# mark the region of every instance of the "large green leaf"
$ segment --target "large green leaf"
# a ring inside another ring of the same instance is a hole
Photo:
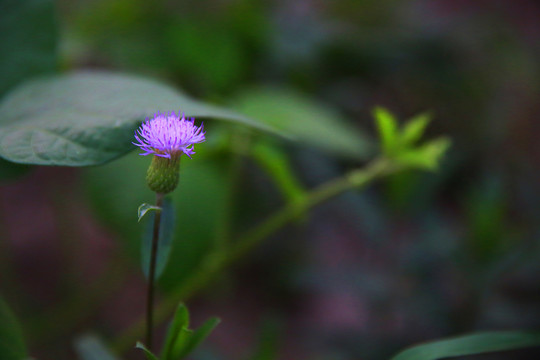
[[[21,329],[16,319],[8,307],[2,299],[0,299],[0,358],[3,360],[21,360],[27,358],[26,348],[24,343]]]
[[[35,76],[53,72],[57,69],[56,45],[57,31],[54,16],[54,0],[1,0],[0,5],[0,34],[4,34],[0,38],[0,86],[0,97],[8,90],[23,80]]]
[[[233,106],[247,115],[252,116],[275,128],[293,136],[298,140],[303,142],[343,156],[359,159],[365,159],[372,155],[373,149],[372,142],[358,129],[349,124],[334,110],[296,92],[286,89],[263,89],[253,89],[239,95],[233,102]]]
[[[6,96],[0,105],[0,157],[19,163],[48,165],[82,166],[102,164],[114,159],[135,148],[132,144],[134,131],[143,119],[157,112],[180,111],[191,117],[204,118],[209,117],[222,119],[263,130],[272,131],[271,127],[225,109],[203,103],[192,99],[171,87],[155,81],[139,77],[105,72],[81,72],[72,74],[38,79],[22,85]]]
[[[415,346],[405,350],[395,356],[390,360],[435,360],[450,357],[470,355],[492,352],[524,348],[534,346],[540,346],[540,333],[535,332],[507,331],[505,332],[491,332],[479,333],[435,341]]]

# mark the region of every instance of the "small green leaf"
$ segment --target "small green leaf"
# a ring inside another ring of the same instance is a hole
[[[157,112],[180,111],[188,117],[221,119],[277,134],[270,126],[225,109],[194,100],[173,88],[159,82],[135,76],[124,75],[112,72],[99,72],[82,72],[59,76],[36,79],[18,86],[5,97],[0,104],[0,156],[13,162],[44,165],[83,166],[103,164],[121,156],[137,147],[132,143],[135,130],[146,117],[150,117]]]
[[[27,356],[26,346],[25,346],[21,329],[17,320],[5,302],[0,297],[0,358],[3,360],[18,360],[25,359]]]
[[[388,155],[393,155],[397,149],[399,143],[398,125],[397,121],[393,115],[387,110],[381,107],[375,107],[373,114],[375,118],[379,134],[383,152]]]
[[[138,221],[139,223],[146,213],[152,210],[155,211],[160,211],[163,209],[162,208],[157,206],[146,203],[142,203],[138,208],[137,215],[138,213]]]
[[[401,142],[405,147],[409,147],[414,145],[423,135],[427,126],[431,119],[431,115],[428,113],[424,113],[417,115],[408,121],[404,126],[401,136]]]
[[[173,354],[173,350],[175,346],[183,341],[180,335],[181,335],[183,329],[187,329],[189,326],[189,314],[188,310],[184,304],[179,304],[176,311],[172,321],[169,327],[167,332],[166,339],[162,352],[161,356],[162,360],[177,360],[172,357]]]
[[[140,342],[137,342],[136,344],[136,348],[140,349],[144,352],[147,359],[148,360],[159,360],[158,357],[157,357]]]
[[[504,332],[487,332],[468,335],[435,341],[415,346],[407,349],[394,356],[391,360],[433,360],[451,357],[471,355],[492,352],[517,349],[535,346],[540,346],[540,333],[513,331],[506,331]]]
[[[414,168],[418,168],[431,171],[436,170],[439,165],[440,159],[451,144],[450,140],[446,138],[438,138],[427,143],[419,147],[409,150],[397,155],[396,160],[403,165]]]
[[[211,318],[191,334],[186,343],[182,345],[179,349],[175,348],[175,359],[181,360],[188,355],[200,345],[200,343],[206,339],[220,322],[221,320],[217,318]]]
[[[86,335],[78,338],[75,342],[75,349],[77,353],[82,360],[118,360],[118,358],[111,353],[105,346],[102,341],[94,336],[90,335]]]
[[[156,261],[155,279],[159,279],[165,268],[171,251],[174,232],[175,216],[175,209],[170,198],[166,197],[163,202],[163,205],[161,211],[161,220]],[[155,214],[151,214],[146,225],[146,230],[143,235],[143,240],[141,246],[141,257],[143,272],[148,279],[153,233],[153,226]]]

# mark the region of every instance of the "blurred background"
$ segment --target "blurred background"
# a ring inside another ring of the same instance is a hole
[[[55,12],[59,29],[58,57],[60,70],[103,69],[132,73],[162,80],[193,96],[286,127],[301,124],[300,132],[320,125],[355,134],[360,143],[352,150],[329,145],[319,131],[302,143],[255,136],[247,131],[210,120],[204,122],[210,140],[197,147],[197,160],[184,160],[180,188],[174,195],[178,219],[173,253],[160,284],[160,298],[167,299],[200,263],[208,249],[235,242],[235,236],[315,186],[362,165],[378,153],[371,111],[377,104],[388,108],[403,120],[426,110],[434,115],[428,136],[449,135],[453,144],[438,173],[410,172],[392,176],[362,192],[349,192],[317,208],[308,215],[269,238],[260,248],[188,300],[195,326],[212,314],[223,320],[193,360],[384,359],[413,343],[480,330],[540,329],[540,205],[540,121],[540,4],[532,0],[496,1],[254,0],[153,1],[135,0],[57,0]],[[0,291],[21,321],[32,355],[38,359],[74,359],[72,341],[89,330],[112,340],[143,314],[145,283],[139,264],[140,237],[145,225],[136,223],[136,207],[154,199],[143,180],[149,159],[133,153],[103,166],[90,168],[26,167],[0,163]],[[526,350],[474,359],[533,358],[539,351]],[[139,353],[127,352],[123,358],[140,359]]]

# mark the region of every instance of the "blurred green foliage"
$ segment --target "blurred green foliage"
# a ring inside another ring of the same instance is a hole
[[[27,357],[27,350],[23,338],[21,327],[4,300],[0,298],[0,354],[3,360],[20,360]]]
[[[232,106],[241,112],[258,119],[274,128],[281,130],[285,134],[290,135],[292,139],[355,160],[367,160],[374,153],[372,144],[368,137],[358,130],[346,123],[336,110],[318,103],[291,90],[276,88],[272,89],[250,89],[236,96],[233,100]]]
[[[54,73],[57,68],[57,40],[58,34],[54,12],[54,5],[52,1],[44,0],[27,1],[5,0],[0,5],[0,32],[10,36],[3,36],[0,42],[0,53],[4,54],[0,59],[0,98],[4,96],[8,91],[21,82],[34,76]],[[29,167],[11,163],[0,158],[0,183],[15,179],[27,171]],[[20,19],[25,19],[24,26],[20,26]],[[36,32],[40,32],[42,36],[34,36]]]
[[[452,150],[436,174],[408,172],[392,176],[380,186],[365,193],[350,192],[314,213],[302,232],[289,227],[251,258],[234,280],[221,282],[217,303],[242,284],[286,315],[304,313],[289,320],[301,339],[285,340],[282,346],[323,358],[387,358],[402,346],[430,338],[483,328],[535,327],[540,325],[537,275],[540,262],[537,238],[540,233],[538,143],[539,38],[537,19],[538,8],[533,1],[495,2],[356,1],[352,0],[284,2],[207,0],[194,2],[111,0],[77,1],[59,0],[57,16],[61,31],[59,62],[63,69],[104,68],[159,78],[206,101],[232,107],[293,134],[299,143],[244,132],[233,126],[207,121],[209,141],[197,149],[197,160],[183,161],[180,188],[173,196],[179,218],[171,258],[160,284],[166,294],[178,286],[201,262],[208,250],[219,248],[222,238],[232,242],[230,233],[247,228],[285,201],[294,202],[303,197],[306,190],[357,166],[376,152],[368,132],[374,132],[368,112],[376,105],[383,105],[403,119],[429,108],[433,120],[426,136],[445,134],[452,139]],[[95,214],[119,240],[138,268],[139,244],[144,225],[135,225],[137,206],[154,198],[143,182],[148,160],[132,154],[103,166],[81,170],[83,188]],[[427,122],[420,117],[406,130],[398,119],[387,134],[400,134],[405,143],[413,142]],[[54,70],[54,53],[45,35],[30,38],[43,41],[48,55],[36,55],[45,72]],[[49,17],[29,16],[30,34],[46,33]],[[26,34],[3,38],[3,50],[43,48],[24,39],[25,48],[8,44]],[[354,323],[338,323],[341,308]],[[445,143],[426,149],[427,154],[438,154]],[[0,177],[13,169],[1,161]],[[304,318],[317,318],[321,323],[314,326]],[[407,159],[418,163],[417,153]],[[387,142],[387,152],[396,150]]]
[[[268,35],[268,20],[264,12],[265,7],[260,3],[248,1],[236,1],[226,4],[212,3],[175,3],[162,0],[151,3],[143,1],[120,1],[97,1],[81,4],[85,11],[77,11],[64,18],[73,30],[71,34],[75,39],[84,38],[84,47],[114,66],[129,70],[149,71],[170,79],[181,79],[184,85],[200,94],[208,94],[216,90],[227,91],[233,89],[248,76],[254,63],[254,59]],[[66,3],[65,8],[69,11],[73,9]]]
[[[490,353],[503,350],[509,350],[517,348],[536,346],[540,343],[540,333],[512,332],[487,332],[440,340],[425,344],[423,344],[409,348],[394,357],[390,360],[434,360],[452,357],[457,357],[467,355],[473,355],[485,353]]]
[[[53,0],[35,0],[29,1],[3,0],[0,6],[0,33],[5,34],[0,42],[0,67],[0,97],[20,82],[31,77],[54,73],[57,68],[57,45],[58,33],[56,19],[54,15],[55,8]]]

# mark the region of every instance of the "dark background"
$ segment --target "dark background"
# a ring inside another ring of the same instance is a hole
[[[249,257],[188,301],[195,325],[214,314],[224,321],[192,359],[385,359],[412,343],[475,331],[540,327],[540,255],[538,244],[540,218],[539,103],[540,71],[540,4],[535,1],[377,1],[334,0],[271,1],[223,0],[185,1],[103,0],[57,1],[57,16],[60,32],[60,68],[65,71],[86,68],[117,70],[161,79],[198,98],[243,111],[246,95],[271,86],[277,93],[298,92],[316,106],[334,111],[372,140],[376,137],[370,110],[380,104],[404,119],[428,109],[434,117],[427,136],[448,135],[453,144],[437,173],[409,172],[385,179],[365,191],[348,193],[322,206],[269,239]],[[143,182],[148,159],[133,154],[102,167],[84,169],[49,167],[33,168],[10,180],[3,179],[0,188],[1,267],[0,290],[22,323],[32,355],[39,359],[73,359],[72,344],[76,337],[91,330],[112,340],[143,313],[145,283],[137,261],[141,228],[136,226],[135,209],[142,201],[153,201]],[[276,145],[288,163],[289,191],[273,181],[253,159],[242,159],[232,188],[222,183],[232,157],[204,155],[206,143],[199,146],[203,165],[188,164],[182,187],[199,186],[196,196],[180,195],[193,219],[179,224],[195,229],[177,246],[161,284],[163,299],[196,267],[209,242],[205,228],[213,228],[217,214],[228,212],[238,233],[264,218],[298,187],[307,189],[363,164],[374,152],[360,159],[339,156],[314,147],[280,140]],[[538,352],[518,351],[498,356],[481,356],[476,359],[509,358],[532,359]],[[213,206],[229,196],[234,198],[235,208]],[[233,139],[228,144],[234,149],[240,147]],[[215,149],[220,139],[208,143]],[[231,134],[216,127],[215,133]]]

